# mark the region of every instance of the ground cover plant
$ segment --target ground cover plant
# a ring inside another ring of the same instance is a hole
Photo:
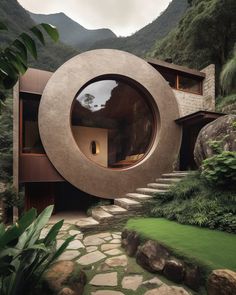
[[[37,213],[34,208],[29,211],[15,224],[6,229],[4,225],[0,223],[0,295],[25,295],[34,294],[34,290],[40,282],[40,279],[49,266],[61,255],[68,245],[74,238],[74,236],[67,238],[61,246],[56,250],[56,237],[63,224],[63,220],[54,225],[45,237],[40,237],[41,231],[48,222],[53,210],[53,206],[48,206],[37,218]]]
[[[236,243],[236,235],[219,231],[207,229],[203,229],[195,226],[184,225],[161,218],[132,218],[127,223],[126,228],[137,231],[141,236],[142,238],[156,240],[170,249],[178,256],[183,257],[190,261],[195,262],[209,270],[223,268],[231,269],[231,270],[236,271],[236,259],[235,255]]]
[[[163,194],[157,194],[151,206],[149,216],[154,217],[164,217],[170,220],[175,220],[180,223],[194,225],[236,233],[236,193],[235,188],[228,189],[229,187],[222,186],[216,187],[208,182],[201,176],[199,172],[191,174],[175,185],[171,187],[169,191]]]

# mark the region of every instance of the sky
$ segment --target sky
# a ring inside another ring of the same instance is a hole
[[[165,9],[172,0],[43,0],[39,1],[33,0],[18,0],[19,3],[26,9],[32,12],[37,13],[48,14],[62,12],[83,26],[88,29],[109,28],[118,36],[127,36],[137,31],[158,17]]]

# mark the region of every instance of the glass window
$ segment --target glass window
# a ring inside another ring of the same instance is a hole
[[[198,93],[196,94],[201,94],[201,82],[200,80],[185,76],[183,76],[179,75],[179,83],[178,88],[179,90],[183,90],[189,92]]]
[[[140,89],[137,86],[120,79],[107,79],[93,82],[88,85],[76,96],[72,109],[71,124],[74,138],[77,144],[84,155],[101,166],[111,168],[125,168],[133,165],[142,159],[147,152],[151,144],[154,130],[154,122],[153,111],[149,104],[149,97]]]
[[[40,137],[39,133],[38,122],[38,118],[39,100],[34,100],[26,99],[28,100],[23,100],[23,113],[22,117],[23,121],[22,140],[22,152],[25,153],[37,154],[41,154],[45,153]]]

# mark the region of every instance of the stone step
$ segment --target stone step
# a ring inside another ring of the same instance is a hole
[[[162,175],[163,178],[182,178],[187,176],[191,173],[184,173],[186,172],[182,173],[177,173],[177,172],[175,173],[167,173]]]
[[[150,188],[138,188],[136,191],[141,194],[152,195],[152,196],[157,194],[160,193],[164,193],[167,191],[165,190],[156,189]]]
[[[144,202],[149,200],[153,198],[153,196],[149,195],[134,193],[129,193],[125,195],[127,196],[127,197],[135,200],[140,202]]]
[[[84,217],[82,218],[78,218],[77,222],[76,223],[77,227],[78,227],[82,230],[90,229],[92,228],[96,228],[100,223],[92,217]]]
[[[115,205],[103,205],[105,206],[100,206],[100,208],[109,213],[116,216],[117,215],[122,215],[127,214],[127,210],[125,208]]]
[[[147,186],[147,187],[157,189],[165,190],[169,190],[171,186],[170,184],[155,183],[149,183]]]
[[[170,184],[175,184],[180,181],[181,181],[181,178],[157,178],[156,181],[157,183]]]
[[[114,200],[115,205],[121,206],[122,207],[128,210],[131,210],[136,208],[140,208],[142,206],[141,203],[134,200],[133,200],[126,198],[118,198]]]
[[[100,222],[103,222],[113,218],[114,216],[111,214],[105,211],[100,207],[98,207],[93,209],[92,210],[92,217],[96,220]]]

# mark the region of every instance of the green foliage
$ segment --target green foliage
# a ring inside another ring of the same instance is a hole
[[[39,282],[41,277],[47,268],[61,255],[68,245],[74,238],[74,236],[69,238],[62,244],[58,250],[55,250],[56,246],[56,237],[63,224],[63,220],[57,223],[50,230],[45,238],[40,238],[41,231],[48,222],[53,210],[53,206],[49,206],[37,217],[36,210],[32,209],[25,214],[17,223],[7,229],[5,229],[3,224],[0,225],[0,285],[1,295],[21,295],[34,294],[34,290]]]
[[[7,46],[15,40],[21,33],[29,30],[29,28],[35,27],[35,24],[31,18],[28,12],[19,4],[17,0],[1,0],[0,11],[0,21],[7,25],[9,31],[1,31],[0,35],[0,39],[1,47],[3,48]],[[60,65],[73,56],[79,53],[78,51],[59,42],[55,43],[51,39],[46,32],[44,39],[47,44],[46,48],[42,43],[42,40],[40,40],[39,34],[34,29],[34,33],[30,31],[29,35],[35,38],[38,55],[37,61],[29,55],[29,65],[33,67],[51,71],[55,71]],[[42,28],[43,29],[39,31],[44,31],[46,29]],[[36,38],[35,34],[39,35],[37,37]]]
[[[155,240],[167,247],[173,254],[186,262],[194,265],[198,265],[204,272],[204,276],[207,280],[207,272],[216,269],[229,269],[236,271],[235,249],[236,241],[236,235],[218,231],[219,230],[211,230],[194,226],[185,225],[162,218],[130,218],[127,223],[126,228],[136,231],[140,234],[141,238]]]
[[[172,31],[162,40],[157,42],[149,55],[153,57],[164,59],[171,59],[174,63],[191,67],[201,69],[212,63],[216,65],[217,74],[219,78],[222,67],[231,55],[236,41],[236,0],[196,0],[191,2],[191,6],[181,20],[177,28]]]
[[[16,83],[20,75],[24,74],[28,67],[28,52],[30,52],[34,59],[37,59],[37,49],[35,39],[36,37],[44,46],[45,44],[44,36],[40,29],[45,30],[50,38],[56,42],[59,37],[59,35],[55,27],[48,24],[43,23],[33,27],[30,30],[32,34],[29,34],[24,32],[20,34],[18,38],[13,41],[10,45],[3,49],[0,49],[0,87],[1,93],[0,108],[5,98],[2,91],[4,89],[11,89]],[[7,27],[4,23],[0,22],[0,28],[7,30]]]
[[[231,95],[223,97],[218,97],[216,101],[216,107],[217,111],[221,111],[224,112],[225,107],[236,104],[236,94],[231,94]]]
[[[233,92],[235,93],[236,91],[236,49],[235,47],[233,57],[226,63],[221,73],[220,80],[223,91],[227,94],[229,94]]]
[[[195,173],[182,180],[171,188],[169,192],[156,196],[152,205],[151,216],[160,217],[164,217],[171,220],[176,220],[181,223],[194,225],[227,231],[230,232],[236,232],[236,194],[235,189],[229,190],[217,188],[217,189],[211,186],[202,179],[200,173]]]
[[[8,97],[5,102],[4,105],[4,112],[0,113],[0,161],[1,165],[0,174],[0,181],[6,182],[10,182],[12,175],[12,148],[13,128],[12,107],[12,98]],[[7,92],[6,95],[8,95]]]
[[[224,151],[221,153],[213,156],[204,160],[202,166],[202,171],[201,175],[210,185],[215,186],[235,186],[236,180],[236,152],[226,151]]]
[[[4,189],[4,192],[0,192],[0,198],[3,202],[6,209],[12,209],[13,207],[17,207],[18,209],[23,210],[24,202],[24,198],[23,200],[24,195],[23,192],[17,192],[13,185],[10,183],[8,183],[8,184],[5,191]]]

